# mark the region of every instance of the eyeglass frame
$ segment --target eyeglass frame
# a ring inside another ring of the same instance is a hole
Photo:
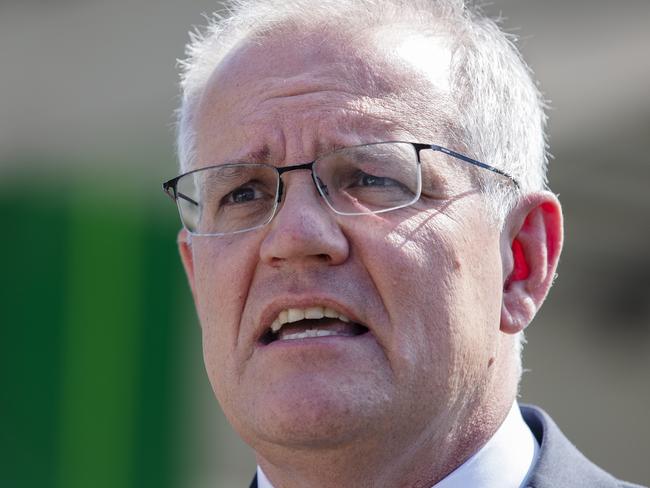
[[[278,185],[276,191],[276,197],[273,209],[267,221],[256,226],[231,232],[210,234],[198,234],[189,230],[184,221],[178,201],[179,197],[197,206],[200,204],[187,196],[177,191],[177,184],[180,179],[196,172],[221,167],[228,163],[217,164],[188,171],[162,183],[162,190],[176,203],[183,227],[193,235],[217,237],[251,231],[267,225],[274,218],[283,195],[284,185],[281,176],[285,173],[296,170],[309,170],[311,174],[314,185],[329,207],[335,214],[350,216],[378,214],[407,207],[418,201],[421,196],[421,163],[420,152],[424,150],[431,150],[444,153],[454,158],[495,173],[507,178],[513,183],[516,189],[520,190],[520,185],[516,178],[508,173],[494,166],[482,162],[442,146],[434,144],[405,141],[383,141],[352,146],[343,147],[333,151],[357,147],[384,144],[410,144],[415,150],[418,167],[418,192],[412,201],[398,206],[369,212],[349,213],[336,210],[325,196],[313,170],[314,163],[327,154],[320,156],[309,162],[293,165],[279,167],[263,163],[256,163],[274,169],[278,176]],[[253,164],[241,162],[229,164]]]

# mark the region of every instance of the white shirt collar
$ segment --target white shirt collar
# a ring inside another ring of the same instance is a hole
[[[524,421],[518,406],[515,401],[505,420],[489,441],[477,452],[460,466],[432,488],[454,488],[469,487],[492,488],[517,488],[522,487],[537,459],[539,446],[534,436]]]
[[[489,441],[477,452],[449,475],[431,488],[465,488],[469,486],[484,488],[517,488],[522,487],[538,457],[539,446],[535,438],[523,419],[515,401],[505,420]],[[274,488],[259,466],[257,470],[258,488]]]
[[[260,466],[257,466],[257,487],[260,488],[273,488],[272,484],[270,482],[263,472]]]

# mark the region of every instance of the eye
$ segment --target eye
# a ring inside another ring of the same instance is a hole
[[[390,178],[377,176],[360,171],[356,174],[356,186],[365,187],[380,187],[401,186],[398,182]]]
[[[258,199],[263,198],[263,193],[257,188],[253,184],[248,186],[242,186],[235,189],[226,195],[222,200],[222,204],[241,204],[253,201]]]

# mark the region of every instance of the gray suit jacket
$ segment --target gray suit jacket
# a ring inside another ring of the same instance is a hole
[[[524,405],[520,408],[525,421],[537,439],[540,445],[539,457],[526,484],[526,488],[641,488],[640,486],[618,480],[592,463],[567,439],[549,416],[544,411],[537,407]]]
[[[592,463],[578,451],[576,447],[565,437],[555,423],[544,411],[537,407],[524,405],[520,408],[525,421],[537,439],[540,445],[539,457],[525,485],[526,488],[644,488],[639,485],[629,483],[618,480]],[[257,488],[257,481],[255,477],[249,488]]]

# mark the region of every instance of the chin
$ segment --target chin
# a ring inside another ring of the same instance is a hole
[[[236,415],[241,420],[237,424],[246,424],[247,435],[241,431],[242,437],[248,437],[253,444],[256,439],[277,445],[296,448],[319,448],[338,447],[369,436],[377,426],[386,425],[387,419],[382,418],[391,409],[376,396],[356,384],[354,391],[339,384],[326,383],[326,379],[311,378],[307,383],[294,382],[288,387],[267,388],[259,392],[248,411],[239,411]]]

